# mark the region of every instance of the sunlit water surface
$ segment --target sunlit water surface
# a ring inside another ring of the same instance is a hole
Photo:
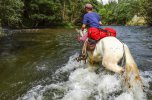
[[[0,43],[0,82],[0,100],[56,100],[135,100],[135,93],[140,98],[141,95],[147,96],[147,100],[152,100],[152,37],[152,27],[137,27],[115,26],[111,26],[117,30],[117,38],[124,42],[128,45],[137,64],[140,70],[140,74],[142,78],[145,88],[142,94],[138,89],[133,92],[125,90],[123,84],[123,78],[117,74],[112,73],[104,69],[99,67],[96,72],[88,70],[87,66],[82,62],[78,62],[74,60],[78,55],[80,51],[80,45],[75,38],[77,34],[74,29],[45,29],[23,30],[16,30],[12,31],[5,37],[1,38]]]

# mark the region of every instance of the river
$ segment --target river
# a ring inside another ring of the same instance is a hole
[[[2,37],[0,40],[0,100],[123,100],[133,100],[131,94],[127,92],[122,91],[121,79],[119,75],[115,74],[111,75],[106,72],[97,73],[88,71],[85,64],[82,62],[77,62],[74,60],[76,56],[77,57],[81,47],[79,42],[77,42],[75,38],[77,34],[75,29],[65,29],[58,28],[54,29],[35,29],[17,30],[13,30],[9,32],[7,36]],[[110,26],[117,30],[117,38],[127,44],[130,49],[133,56],[138,66],[143,82],[145,86],[145,90],[144,90],[148,100],[152,100],[152,31],[152,27],[130,26]]]

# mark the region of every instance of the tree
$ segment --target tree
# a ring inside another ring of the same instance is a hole
[[[103,21],[104,23],[109,24],[114,24],[119,25],[117,24],[124,25],[130,20],[131,20],[133,16],[139,13],[139,0],[118,0],[118,3],[113,0],[111,0],[109,3],[104,6],[99,10],[99,14],[104,17],[105,17]]]
[[[57,1],[49,0],[27,0],[29,1],[24,0],[24,5],[25,3],[24,10],[24,15],[27,17],[24,17],[24,20],[28,20],[28,21],[32,22],[31,25],[32,26],[34,27],[39,26],[45,26],[51,24],[59,23],[61,20],[60,5],[61,4]]]
[[[141,10],[140,15],[144,17],[145,17],[146,20],[148,24],[152,25],[152,9],[151,4],[152,6],[152,0],[141,0],[140,6],[141,8],[140,12]]]
[[[0,12],[0,17],[2,24],[3,25],[14,26],[18,27],[19,25],[20,23],[21,25],[22,19],[21,20],[22,15],[23,9],[22,9],[24,5],[22,1],[20,0],[1,0],[0,3],[0,10],[1,14]]]

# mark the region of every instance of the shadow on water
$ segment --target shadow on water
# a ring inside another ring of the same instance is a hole
[[[0,85],[0,100],[16,99],[22,96],[29,90],[33,87],[40,85],[46,85],[50,84],[64,81],[68,79],[69,73],[62,74],[61,76],[51,77],[54,73],[68,62],[70,56],[80,51],[80,44],[75,40],[76,33],[74,29],[38,29],[34,30],[14,30],[11,35],[6,36],[0,39],[0,80],[1,80]],[[111,26],[117,30],[118,34],[117,38],[121,40],[126,43],[129,47],[138,65],[140,70],[145,71],[152,71],[152,31],[152,27],[142,27],[136,26],[132,27],[120,26]],[[48,90],[44,95],[48,96],[48,92],[52,96],[54,92],[58,92],[55,90]],[[152,98],[150,95],[152,95],[150,92],[148,98]],[[152,91],[151,86],[150,89]]]

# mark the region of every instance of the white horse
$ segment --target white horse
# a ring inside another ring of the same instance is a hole
[[[98,41],[94,50],[95,51],[87,51],[88,56],[87,61],[88,65],[93,66],[94,66],[94,62],[98,62],[102,64],[105,68],[116,73],[123,73],[124,71],[125,77],[126,83],[127,83],[129,87],[131,87],[136,84],[139,83],[142,88],[142,82],[139,73],[139,71],[135,62],[133,58],[127,45],[119,41],[116,37],[108,36]],[[123,59],[124,59],[124,66],[120,66],[118,63]],[[79,32],[82,37],[85,33],[79,30],[76,31]]]

